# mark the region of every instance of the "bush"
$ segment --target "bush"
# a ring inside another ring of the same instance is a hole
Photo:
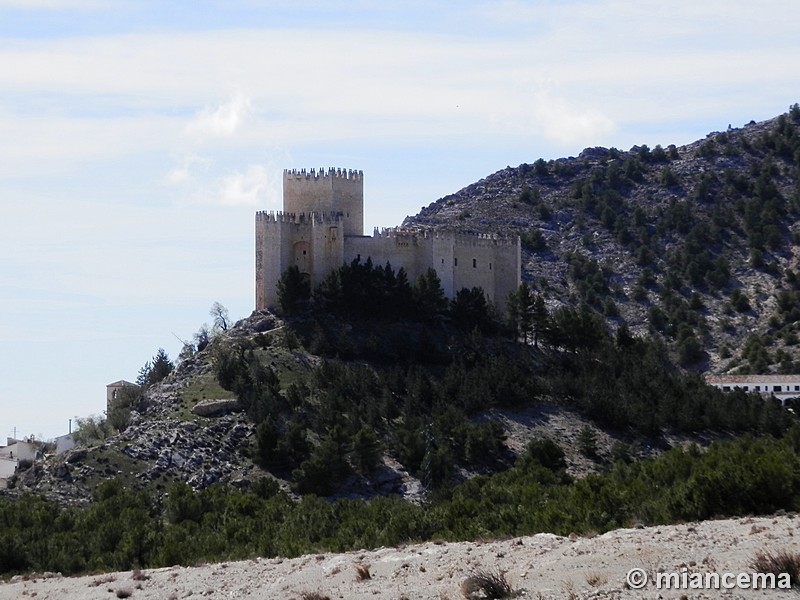
[[[505,599],[515,597],[515,592],[503,573],[499,571],[495,572],[479,569],[467,577],[461,586],[461,591],[465,598],[470,599],[476,598],[497,599]]]
[[[597,435],[594,429],[588,426],[583,426],[579,432],[577,440],[579,450],[588,458],[598,458],[598,454]]]
[[[742,313],[747,312],[751,310],[751,306],[747,297],[739,288],[733,290],[731,294],[731,302],[733,307],[737,312]]]
[[[771,573],[777,576],[785,573],[789,575],[793,587],[800,587],[800,552],[793,552],[787,549],[773,550],[765,549],[757,552],[750,565],[756,573]]]
[[[521,243],[524,248],[532,252],[537,252],[545,250],[547,247],[547,243],[545,238],[540,229],[532,229],[521,234]]]
[[[532,440],[527,444],[525,452],[520,458],[521,466],[525,468],[532,463],[538,464],[552,471],[556,471],[565,470],[567,466],[564,452],[558,444],[548,437]]]
[[[691,335],[681,340],[678,344],[678,360],[681,365],[686,367],[696,364],[704,358],[705,353],[701,344],[695,336]]]

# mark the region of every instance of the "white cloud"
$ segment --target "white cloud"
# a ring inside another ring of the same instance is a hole
[[[211,159],[194,154],[188,154],[180,159],[180,164],[169,171],[165,178],[167,183],[174,185],[181,185],[189,183],[197,176],[197,168],[206,169],[210,167],[213,163]]]
[[[713,14],[684,2],[663,9],[646,0],[646,10],[613,0],[597,2],[508,2],[497,5],[495,17],[516,22],[507,36],[326,29],[230,30],[133,34],[40,40],[15,40],[0,44],[0,127],[5,135],[0,154],[0,172],[70,164],[80,158],[112,157],[136,152],[178,156],[202,155],[229,170],[264,156],[266,148],[288,148],[344,140],[389,146],[429,138],[444,143],[451,139],[531,140],[540,135],[563,144],[600,143],[598,136],[644,122],[716,117],[725,102],[725,124],[739,114],[759,118],[746,108],[786,94],[779,111],[795,100],[791,50],[771,48],[768,33],[752,32],[742,49],[723,48],[700,34],[706,29],[720,40]],[[167,183],[186,185],[196,176],[199,164],[181,160],[166,175]],[[742,7],[721,12],[719,19],[737,33],[753,15]],[[763,10],[771,16],[784,3],[774,1]],[[774,27],[784,33],[792,19],[783,19]],[[225,173],[207,174],[215,182]],[[751,88],[753,99],[738,92]],[[36,100],[46,108],[37,112]]]
[[[251,99],[242,92],[237,92],[231,100],[215,108],[206,107],[194,116],[186,127],[187,133],[201,137],[212,136],[229,137],[238,131],[247,118],[251,111]]]
[[[100,162],[163,151],[180,131],[181,121],[172,117],[149,114],[138,116],[127,115],[94,117],[78,114],[73,115],[40,113],[36,115],[28,114],[15,114],[6,104],[0,111],[0,129],[3,133],[3,142],[0,146],[0,177],[15,177],[75,174],[77,163],[96,165]]]
[[[257,206],[265,203],[268,193],[272,189],[266,168],[260,165],[249,165],[245,171],[238,171],[223,178],[220,187],[220,202],[225,205],[234,206],[240,205]]]
[[[533,110],[534,121],[547,137],[560,144],[580,145],[599,144],[616,129],[614,122],[599,110],[589,107],[578,108],[559,98],[555,98],[546,93],[537,93],[534,99]]]

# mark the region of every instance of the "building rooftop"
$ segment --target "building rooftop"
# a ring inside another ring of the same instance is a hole
[[[752,384],[771,383],[793,383],[800,382],[800,374],[765,374],[761,375],[757,374],[739,375],[726,375],[705,374],[705,381],[710,384]]]

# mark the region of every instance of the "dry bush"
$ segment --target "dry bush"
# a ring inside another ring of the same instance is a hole
[[[601,573],[595,572],[590,572],[585,575],[586,582],[591,586],[595,587],[606,584],[608,580],[607,576]]]
[[[107,575],[94,580],[88,584],[91,587],[97,587],[103,584],[110,583],[116,580],[115,575]]]
[[[470,574],[461,585],[461,591],[465,598],[469,599],[482,597],[477,595],[480,593],[485,598],[494,600],[512,598],[517,595],[501,571],[494,572],[480,569]]]
[[[371,575],[369,569],[369,565],[364,563],[359,563],[355,565],[358,581],[362,581],[371,579]]]
[[[301,600],[331,600],[330,597],[319,592],[306,592],[301,595]]]
[[[151,578],[140,570],[142,569],[134,569],[132,572],[132,579],[135,581],[145,581],[150,579]]]
[[[756,572],[763,573],[774,573],[776,576],[782,573],[787,573],[790,577],[792,586],[796,587],[800,586],[800,552],[793,552],[786,550],[781,550],[771,551],[766,549],[757,552],[750,565]]]
[[[116,590],[116,597],[121,599],[128,598],[133,595],[133,591],[132,590],[125,588],[121,588]]]
[[[579,600],[579,597],[575,589],[574,581],[573,583],[571,580],[564,580],[563,582],[566,594],[567,600]]]

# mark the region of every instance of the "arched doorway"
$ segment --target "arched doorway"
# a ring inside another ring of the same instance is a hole
[[[309,241],[299,241],[294,244],[293,251],[294,256],[293,259],[293,264],[298,267],[300,273],[308,276],[311,272],[311,254]]]

